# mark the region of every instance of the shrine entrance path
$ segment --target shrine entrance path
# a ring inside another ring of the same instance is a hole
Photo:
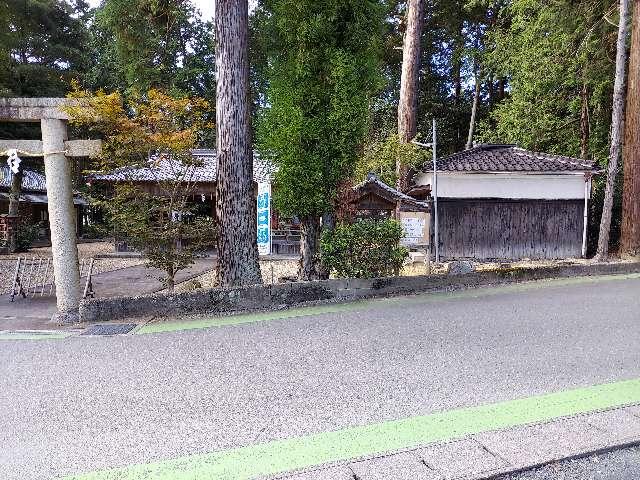
[[[30,296],[26,299],[17,296],[12,303],[9,295],[0,295],[0,331],[13,330],[42,330],[57,329],[56,325],[49,323],[51,317],[56,311],[56,301],[55,296],[46,296],[40,297],[38,293],[34,298]],[[132,296],[148,294],[162,290],[163,286],[159,279],[161,272],[157,269],[147,267],[139,265],[93,275],[93,287],[97,298],[106,298],[120,296]],[[195,264],[177,274],[176,281],[182,282],[198,276],[214,268],[216,259],[208,257],[196,260]],[[82,285],[84,289],[84,277]]]

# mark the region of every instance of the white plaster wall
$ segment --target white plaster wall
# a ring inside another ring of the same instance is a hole
[[[585,182],[584,175],[581,171],[574,174],[561,174],[481,173],[439,172],[437,178],[438,198],[493,198],[516,199],[543,199],[547,200],[562,199],[584,199],[585,193]],[[420,173],[416,178],[416,185],[431,185],[432,173]],[[589,184],[589,196],[591,189]]]

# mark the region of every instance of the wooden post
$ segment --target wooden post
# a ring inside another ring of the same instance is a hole
[[[92,257],[89,264],[87,272],[87,278],[86,280],[82,298],[87,298],[88,294],[89,295],[94,298],[94,294],[92,286],[92,273],[95,259]]]

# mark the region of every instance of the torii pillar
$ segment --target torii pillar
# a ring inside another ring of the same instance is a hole
[[[67,125],[68,115],[59,108],[70,104],[71,100],[60,98],[0,98],[0,121],[25,122],[41,122],[42,141],[0,140],[0,151],[14,148],[18,150],[42,155],[44,158],[54,273],[56,288],[57,311],[52,320],[61,323],[76,323],[79,319],[78,314],[81,295],[73,195],[72,172],[69,158],[93,156],[100,151],[100,142],[87,140],[67,141]]]

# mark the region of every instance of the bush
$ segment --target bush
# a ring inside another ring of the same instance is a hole
[[[394,275],[398,275],[404,261],[408,255],[408,250],[398,244],[403,234],[402,226],[396,220],[373,220],[365,219],[352,224],[345,224],[339,225],[332,231],[323,232],[321,243],[321,260],[324,266],[338,277],[361,278],[373,278]]]
[[[17,242],[17,252],[25,252],[29,250],[33,243],[38,237],[41,226],[40,223],[31,225],[29,224],[23,223],[18,226],[17,231],[16,244]]]

